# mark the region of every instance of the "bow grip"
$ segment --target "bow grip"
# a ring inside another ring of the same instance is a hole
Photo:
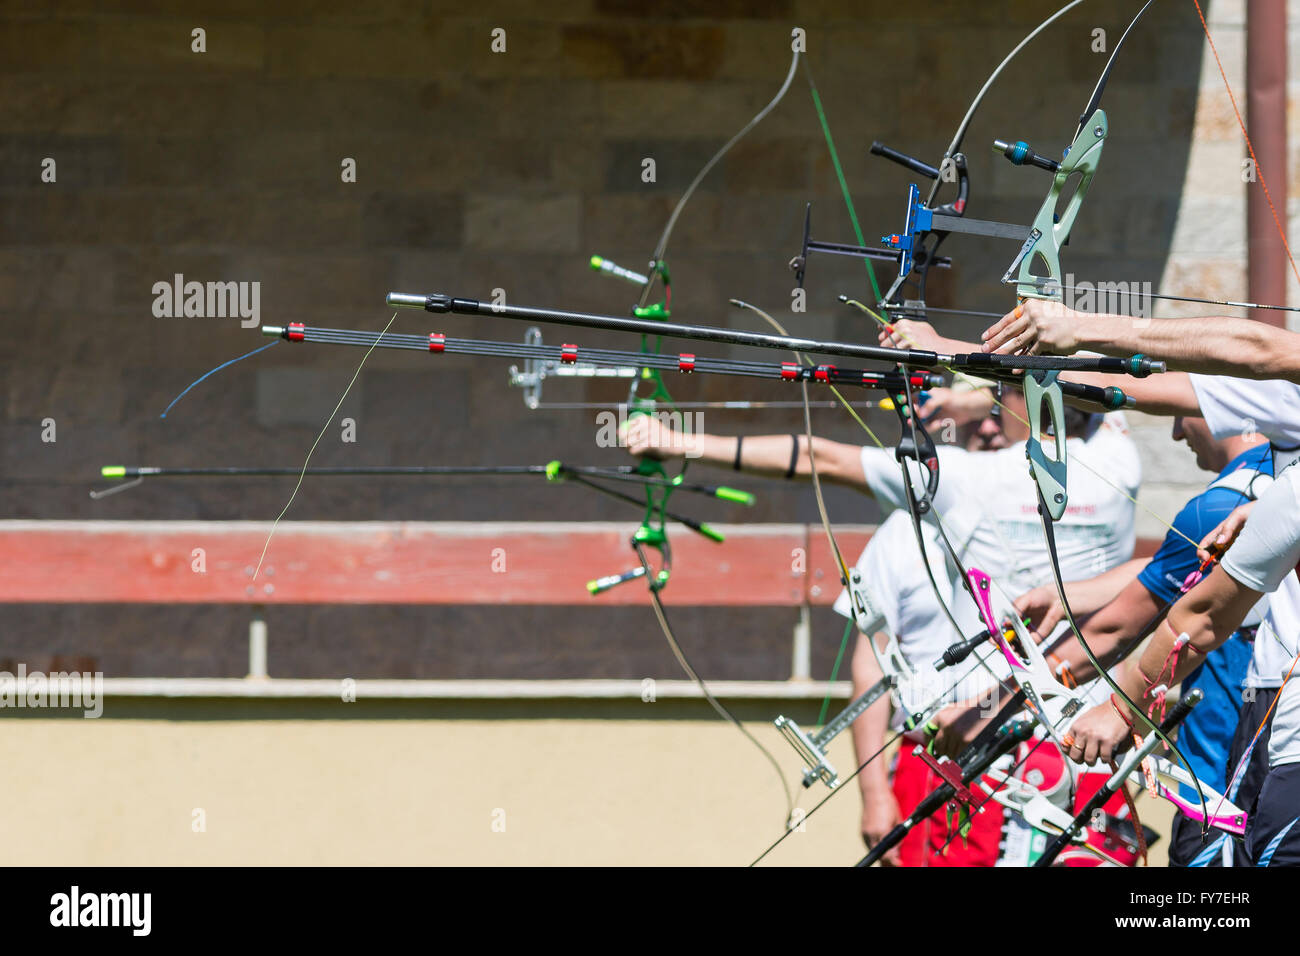
[[[1068,499],[1066,489],[1066,440],[1063,402],[1056,370],[1034,370],[1025,375],[1023,386],[1029,416],[1030,434],[1026,444],[1026,455],[1029,460],[1031,474],[1037,484],[1041,501],[1053,520],[1060,520],[1065,511]],[[1044,429],[1043,413],[1046,408],[1052,432],[1053,454],[1049,455],[1043,445]]]

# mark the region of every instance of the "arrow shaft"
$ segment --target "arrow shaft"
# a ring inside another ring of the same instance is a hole
[[[281,336],[291,341],[371,348],[385,348],[441,353],[482,355],[507,358],[521,358],[574,364],[583,362],[594,365],[626,366],[630,362],[648,368],[686,373],[716,374],[797,382],[805,381],[836,385],[851,385],[897,392],[910,385],[915,388],[937,387],[943,383],[939,376],[918,372],[900,372],[839,368],[831,365],[805,366],[793,362],[773,363],[718,359],[684,353],[676,355],[580,348],[569,345],[556,346],[450,338],[439,335],[390,334],[353,330],[326,329],[295,325],[287,328],[263,327],[264,334]],[[881,349],[885,352],[908,351]]]

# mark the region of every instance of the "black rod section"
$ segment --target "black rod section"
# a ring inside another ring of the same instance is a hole
[[[544,322],[581,327],[629,332],[653,336],[665,336],[781,350],[837,355],[903,364],[921,368],[933,368],[952,359],[928,350],[901,349],[795,337],[714,327],[689,325],[652,319],[643,319],[501,304],[482,303],[477,300],[434,294],[427,295],[391,293],[386,297],[389,307],[419,308],[438,314],[453,313],[508,318],[532,322]]]
[[[871,154],[881,156],[903,166],[908,169],[932,180],[937,180],[940,174],[940,170],[929,164],[885,145],[879,141],[874,141],[870,148]]]

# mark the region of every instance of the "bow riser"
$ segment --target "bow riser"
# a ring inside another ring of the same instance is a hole
[[[967,573],[967,579],[985,625],[1010,667],[1013,680],[1025,693],[1030,705],[1030,710],[1062,752],[1066,751],[1058,729],[1062,723],[1086,709],[1089,700],[1078,690],[1063,685],[1053,673],[1036,642],[1014,610],[1014,606],[988,575],[973,567]],[[1017,645],[1013,648],[1003,632],[1004,627],[1010,627],[1015,635]],[[995,610],[992,603],[997,599],[1000,610]]]
[[[1030,426],[1030,435],[1026,445],[1026,456],[1030,463],[1031,472],[1052,520],[1061,520],[1068,504],[1067,481],[1067,441],[1063,398],[1056,371],[1030,372],[1024,377],[1023,386]],[[1049,433],[1044,427],[1045,423],[1050,428],[1052,447],[1050,454],[1043,441]]]
[[[1060,253],[1068,238],[1097,171],[1109,130],[1105,111],[1097,108],[1080,128],[1074,140],[1066,151],[1048,194],[1034,220],[1030,234],[1004,277],[1006,282],[1013,271],[1017,273],[1017,293],[1020,298],[1059,299],[1061,282]],[[1064,193],[1073,181],[1075,187],[1058,219],[1057,208]]]

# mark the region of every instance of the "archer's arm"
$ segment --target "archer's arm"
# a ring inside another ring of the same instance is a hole
[[[1140,658],[1118,668],[1115,676],[1116,682],[1139,707],[1141,713],[1135,713],[1113,695],[1111,700],[1084,713],[1072,726],[1068,738],[1070,758],[1088,764],[1112,759],[1117,746],[1131,731],[1130,725],[1141,727],[1161,695],[1180,681],[1233,634],[1262,594],[1236,581],[1220,565],[1203,581],[1179,600],[1165,621],[1157,627]],[[1187,643],[1175,652],[1176,641],[1182,633],[1188,636]]]
[[[1091,617],[1119,598],[1145,565],[1142,559],[1133,559],[1093,578],[1067,582],[1063,584],[1072,610],[1078,618]],[[1017,612],[1028,619],[1029,626],[1044,638],[1053,634],[1064,619],[1064,613],[1055,584],[1046,584],[1035,588],[1018,597],[1014,603]],[[1074,667],[1075,654],[1061,655],[1057,652]],[[1086,655],[1076,646],[1073,651],[1086,660]],[[1092,647],[1091,636],[1085,627],[1085,634]]]
[[[1136,401],[1135,410],[1152,415],[1202,417],[1199,399],[1187,372],[1168,372],[1141,379],[1130,376],[1083,372],[1070,372],[1068,381],[1102,388],[1117,387]],[[1065,395],[1065,402],[1088,411],[1092,406]]]
[[[1110,759],[1117,744],[1130,732],[1130,726],[1149,712],[1162,696],[1231,636],[1263,593],[1276,589],[1300,561],[1300,514],[1293,470],[1284,471],[1254,505],[1245,527],[1215,570],[1175,604],[1164,623],[1157,627],[1140,659],[1119,668],[1115,681],[1138,707],[1136,712],[1115,698],[1081,716],[1072,727],[1071,759],[1088,763]],[[1239,509],[1210,536],[1217,538],[1219,530],[1239,522]]]
[[[1093,652],[1103,664],[1109,667],[1133,650],[1144,635],[1143,630],[1160,609],[1160,605],[1138,578],[1130,576],[1129,582],[1117,596],[1098,611],[1080,629]],[[1075,636],[1071,634],[1053,653],[1057,659],[1067,664],[1075,678],[1082,684],[1099,676]]]
[[[722,467],[734,467],[740,438],[700,433],[685,434],[674,430],[652,416],[637,416],[629,421],[626,433],[627,447],[635,455],[649,455],[659,458],[686,457]],[[810,478],[812,471],[807,435],[777,435],[745,436],[740,447],[740,471],[771,477],[784,477],[789,472],[793,455],[794,472],[792,477]],[[814,436],[812,440],[812,455],[815,459],[818,477],[824,481],[851,486],[870,494],[862,466],[860,447]]]
[[[882,838],[902,819],[890,784],[887,761],[875,758],[857,776],[863,803],[861,831],[868,848]],[[857,765],[865,763],[884,746],[891,709],[889,694],[875,702],[850,726]],[[868,637],[859,632],[851,662],[853,693],[855,699],[881,679],[883,675],[875,655],[867,644]],[[897,850],[888,853],[882,863],[889,866],[897,862]]]
[[[1018,354],[1069,354],[1084,349],[1110,355],[1143,354],[1166,361],[1176,370],[1260,380],[1283,379],[1300,383],[1300,334],[1247,319],[1232,317],[1204,317],[1181,319],[1142,319],[1124,315],[1080,313],[1055,302],[1030,298],[989,328],[983,335],[985,351]]]
[[[1071,372],[1065,381],[1103,388],[1117,387],[1137,401],[1136,409],[1151,414],[1171,416],[1176,415],[1201,416],[1199,401],[1187,373],[1164,373],[1141,379],[1130,376],[1099,373]],[[963,341],[939,336],[928,323],[900,319],[891,332],[882,332],[879,337],[881,344],[896,347],[913,347],[954,354],[982,351],[981,343]],[[1065,395],[1066,402],[1085,411],[1098,410],[1092,403]]]

